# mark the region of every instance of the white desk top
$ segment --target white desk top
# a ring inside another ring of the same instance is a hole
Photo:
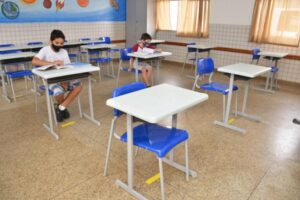
[[[18,45],[10,47],[2,47],[1,46],[0,51],[15,50],[21,50],[37,48],[41,48],[50,44],[46,43],[48,44],[44,43],[46,44],[30,45],[25,44],[21,45]],[[73,41],[68,41],[64,43],[65,48],[66,47],[72,45],[80,45],[88,43],[100,42],[104,42],[100,40],[81,41],[77,40],[71,40]]]
[[[71,75],[86,73],[98,71],[101,70],[97,67],[93,66],[89,64],[77,65],[73,65],[71,64],[66,66],[68,66],[68,68],[62,69],[53,69],[44,71],[40,71],[36,69],[33,69],[32,72],[43,79],[48,79],[60,77]]]
[[[19,45],[8,47],[1,47],[0,50],[1,51],[18,50],[23,50],[28,49],[41,48],[45,46],[45,44],[40,44],[36,45]]]
[[[166,118],[187,109],[208,99],[208,95],[204,93],[201,93],[190,90],[167,84],[162,84],[155,86],[135,92],[114,98],[109,99],[106,101],[106,105],[117,109],[123,112],[131,115],[151,123],[157,123]]]
[[[216,47],[217,46],[207,45],[195,44],[197,45],[187,45],[188,48],[192,48],[201,49],[205,50],[205,49],[209,50]]]
[[[271,70],[271,68],[269,67],[267,67],[255,65],[243,63],[238,63],[236,64],[230,65],[222,67],[219,67],[218,70],[220,72],[233,74],[251,78],[255,78],[255,77],[265,73]]]
[[[140,52],[135,52],[133,53],[128,53],[127,55],[131,57],[146,59],[155,58],[169,56],[173,55],[172,54],[171,52],[163,52],[159,53],[157,52],[152,54]]]
[[[22,52],[20,53],[16,53],[4,54],[0,54],[0,61],[5,60],[13,59],[22,58],[33,57],[37,54],[33,52]]]
[[[282,58],[288,55],[288,53],[276,52],[271,52],[263,51],[259,53],[258,54],[262,56],[267,56],[277,58]]]
[[[166,41],[164,40],[154,39],[152,40],[151,40],[150,44],[156,44],[163,43]]]
[[[84,45],[80,47],[83,49],[92,49],[90,50],[95,49],[103,49],[116,47],[116,45],[114,44],[96,44],[94,45]]]

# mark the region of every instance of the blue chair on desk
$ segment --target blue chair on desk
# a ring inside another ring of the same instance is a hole
[[[12,91],[14,101],[16,101],[16,96],[14,87],[13,82],[14,79],[23,78],[24,78],[25,82],[26,90],[27,92],[28,88],[27,78],[29,78],[33,76],[33,72],[32,74],[31,70],[27,70],[25,66],[25,63],[10,63],[9,65],[5,65],[4,63],[4,71]],[[19,50],[8,50],[6,51],[0,51],[0,54],[7,54],[23,52]],[[9,68],[14,64],[21,64],[21,70],[17,69],[17,70],[10,71]]]
[[[0,48],[11,47],[15,46],[13,45],[15,44],[0,44]]]
[[[120,75],[121,72],[128,72],[129,67],[124,66],[124,62],[129,62],[129,61],[131,57],[126,55],[129,53],[132,53],[133,51],[133,49],[131,48],[121,48],[120,51],[119,56],[120,54],[119,60],[119,64],[117,78],[117,82],[116,84],[118,87]],[[135,70],[137,69],[133,68],[131,72],[131,73],[135,75],[136,71]],[[141,70],[138,70],[137,74],[141,74]],[[129,66],[129,63],[128,64]]]
[[[255,60],[257,65],[258,64],[260,57],[259,53],[261,52],[259,48],[255,48],[253,49],[252,50],[252,58],[251,63],[252,65]]]
[[[196,89],[196,87],[206,91],[210,91],[219,93],[223,95],[223,119],[225,119],[225,111],[226,101],[227,101],[226,97],[229,92],[229,85],[227,84],[217,82],[213,82],[212,80],[214,69],[214,63],[212,59],[213,58],[208,57],[198,60],[197,65],[197,75],[193,85],[192,91]],[[201,74],[202,75],[207,75],[205,74],[209,74],[209,78],[208,82],[201,85],[198,85],[198,81],[200,81]],[[235,109],[235,115],[237,115],[237,92],[238,88],[235,84],[233,87],[233,91],[236,92]]]
[[[70,60],[74,60],[76,63],[78,61],[78,57],[79,53],[77,52],[70,52],[72,53],[68,52],[68,57],[69,55]],[[69,41],[65,40],[65,43]]]
[[[29,46],[42,45],[43,45],[43,42],[28,42],[27,45]]]
[[[33,42],[28,42],[27,45],[31,47],[32,47],[32,49],[36,48],[34,47],[38,45],[43,45],[43,42],[37,41]]]
[[[95,58],[99,57],[99,52],[97,51],[80,51],[81,56],[82,55],[86,55],[88,53],[89,56],[94,55],[94,59]],[[84,42],[85,42],[85,45],[92,45],[96,43],[94,42],[92,42],[91,38],[80,38],[79,41]],[[98,44],[100,44],[100,41],[99,43],[95,42]],[[87,62],[89,62],[88,60]]]
[[[161,187],[161,191],[162,199],[165,199],[164,188],[163,164],[163,160],[165,156],[179,144],[184,142],[185,146],[185,156],[186,172],[186,176],[187,182],[189,178],[188,157],[188,143],[187,143],[189,136],[187,131],[175,128],[170,127],[166,127],[156,124],[145,123],[141,123],[133,128],[132,135],[133,133],[133,145],[139,148],[142,148],[155,154],[159,161],[160,181]],[[127,134],[126,132],[119,136],[116,132],[116,128],[117,120],[125,113],[123,113],[116,109],[114,109],[113,113],[114,117],[112,121],[109,138],[106,158],[104,170],[104,175],[107,176],[108,164],[113,136],[119,140],[123,142],[127,143]],[[113,91],[112,97],[114,98],[134,92],[145,89],[146,85],[141,82],[137,82],[128,84],[115,89]],[[135,120],[138,121],[138,119]]]
[[[106,36],[107,37],[100,37],[99,40],[104,41],[105,44],[111,44],[111,38]],[[109,51],[109,53],[119,53],[120,49],[116,48],[111,48]]]
[[[193,66],[195,64],[197,49],[193,48],[189,48],[187,47],[187,51],[184,63],[183,64],[181,72],[183,73],[184,72],[185,66],[188,61],[192,61]],[[193,45],[197,44],[195,42],[191,42],[186,44],[188,46],[189,45]],[[191,54],[193,54],[193,57],[190,57]]]

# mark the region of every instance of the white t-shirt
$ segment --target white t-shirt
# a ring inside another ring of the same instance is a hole
[[[45,46],[34,56],[38,58],[41,60],[48,61],[48,62],[52,62],[60,60],[64,62],[64,64],[66,64],[70,63],[70,58],[69,60],[68,52],[64,49],[60,49],[59,52],[55,52],[51,47],[52,46]]]

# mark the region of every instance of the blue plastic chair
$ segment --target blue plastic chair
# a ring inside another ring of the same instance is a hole
[[[0,44],[0,48],[11,47],[16,46],[13,44]]]
[[[165,199],[164,189],[163,166],[162,162],[164,157],[179,144],[185,142],[185,153],[186,175],[186,179],[189,180],[188,157],[188,145],[187,143],[189,136],[187,131],[175,128],[166,127],[156,124],[143,123],[134,127],[132,132],[133,136],[133,145],[139,148],[142,148],[155,154],[159,161],[160,178],[162,199]],[[119,136],[116,132],[116,127],[117,119],[125,114],[116,109],[114,109],[113,113],[114,117],[112,121],[109,138],[106,158],[104,170],[104,176],[107,176],[108,164],[113,136],[114,136],[121,141],[127,143],[127,134],[126,132]],[[112,97],[114,98],[134,92],[145,89],[146,85],[141,82],[137,82],[128,84],[115,89],[113,91]]]
[[[16,97],[15,90],[13,84],[13,80],[19,78],[24,78],[25,82],[26,90],[27,92],[28,88],[27,77],[32,77],[33,75],[32,71],[25,68],[25,63],[11,63],[8,65],[4,65],[4,71],[9,84],[11,88],[14,101],[16,101]],[[22,68],[21,70],[13,71],[9,71],[8,69],[9,65],[13,65],[11,64],[21,64]],[[0,51],[0,54],[4,54],[19,53],[23,51],[18,50],[8,50],[6,51]],[[5,47],[10,47],[11,45],[7,46]],[[14,46],[13,44],[12,46]]]
[[[271,73],[270,84],[272,87],[274,84],[276,89],[278,85],[278,79],[276,78],[277,72],[278,74],[279,68],[277,67],[277,63],[278,59],[274,59],[273,57],[274,62],[275,60],[275,65],[271,67]],[[260,52],[262,51],[258,48],[254,48],[252,51],[252,58],[251,65],[255,59],[256,60],[256,64],[258,64],[260,57],[259,52]],[[271,58],[267,56],[265,56],[262,58],[269,60],[271,60]]]
[[[39,45],[43,45],[43,42],[28,42],[27,45],[30,46]]]
[[[56,117],[55,109],[55,105],[53,101],[53,98],[51,97],[55,97],[52,95],[54,94],[52,90],[48,89],[48,93],[50,97],[50,104],[53,118],[56,126],[58,125],[58,123]],[[83,113],[82,115],[82,110],[80,98],[80,94],[76,97],[78,101],[79,113],[79,114],[82,119]],[[36,112],[38,112],[38,102],[37,97],[39,92],[37,91],[35,91],[35,100],[36,108]],[[43,85],[42,85],[38,87],[39,90],[45,92],[46,90],[45,86]],[[34,84],[37,85],[37,83]]]
[[[117,78],[117,82],[116,84],[118,87],[120,75],[120,72],[128,72],[129,68],[130,67],[123,66],[123,63],[127,61],[128,63],[131,57],[126,55],[129,53],[132,53],[133,51],[133,49],[131,48],[121,48],[120,51],[119,56],[120,54],[119,60],[119,64]],[[134,67],[131,71],[131,73],[135,75],[136,71],[136,70]],[[137,74],[141,74],[141,70],[138,70]]]
[[[252,56],[251,65],[256,59],[256,64],[258,64],[260,57],[259,53],[262,51],[258,48],[254,48],[253,50],[252,48]]]
[[[195,90],[196,87],[206,91],[210,91],[219,93],[223,95],[223,120],[225,117],[225,113],[226,97],[229,92],[229,85],[227,84],[217,82],[213,82],[212,80],[214,69],[214,63],[212,58],[208,57],[207,57],[199,60],[198,59],[197,66],[197,75],[195,80],[193,86],[192,90]],[[209,78],[208,82],[201,85],[198,85],[198,81],[200,81],[201,74],[202,75],[207,75],[205,74],[209,74]],[[235,113],[237,116],[237,92],[236,92],[235,109]],[[233,91],[238,91],[238,87],[235,84],[233,87]]]
[[[187,47],[187,50],[185,60],[183,64],[181,72],[183,73],[185,68],[185,66],[188,61],[192,61],[193,67],[195,64],[197,49],[193,48],[189,48]],[[193,42],[188,43],[185,45],[189,46],[187,45],[194,45],[197,43]],[[190,58],[190,55],[193,54],[193,57]]]
[[[87,42],[84,44],[87,45],[99,44],[102,42],[97,43],[99,42],[89,42],[87,41],[92,41],[91,38],[80,38],[79,41],[83,42]],[[99,52],[97,51],[81,51],[80,54],[85,55],[88,53],[88,55],[95,55],[97,59],[98,56],[99,58]]]
[[[106,36],[107,37],[101,37],[98,39],[102,41],[106,44],[111,44],[111,38]],[[108,51],[111,53],[119,53],[120,49],[118,48],[112,48]]]

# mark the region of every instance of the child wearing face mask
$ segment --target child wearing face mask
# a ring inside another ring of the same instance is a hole
[[[143,80],[147,86],[148,88],[150,85],[150,81],[149,83],[152,73],[152,66],[151,66],[147,63],[143,62],[139,62],[133,58],[130,59],[130,64],[129,71],[131,71],[133,67],[139,70],[141,70]],[[158,49],[154,46],[150,45],[152,38],[148,33],[143,33],[141,36],[140,41],[132,47],[134,53],[135,52],[139,52],[143,50],[143,48],[150,48],[155,50],[156,51],[160,52],[161,50],[162,49]],[[135,63],[136,62],[138,63]]]
[[[52,30],[50,37],[50,45],[44,47],[39,51],[37,55],[34,56],[32,63],[35,66],[43,66],[53,64],[60,65],[64,65],[70,63],[70,59],[69,58],[68,53],[63,47],[65,40],[65,36],[62,31],[58,30]],[[58,104],[58,105],[55,109],[57,121],[60,122],[70,117],[70,114],[67,108],[71,102],[75,99],[82,89],[82,86],[79,80],[71,80],[71,81],[54,84],[49,84],[49,88],[53,93],[53,95]]]

